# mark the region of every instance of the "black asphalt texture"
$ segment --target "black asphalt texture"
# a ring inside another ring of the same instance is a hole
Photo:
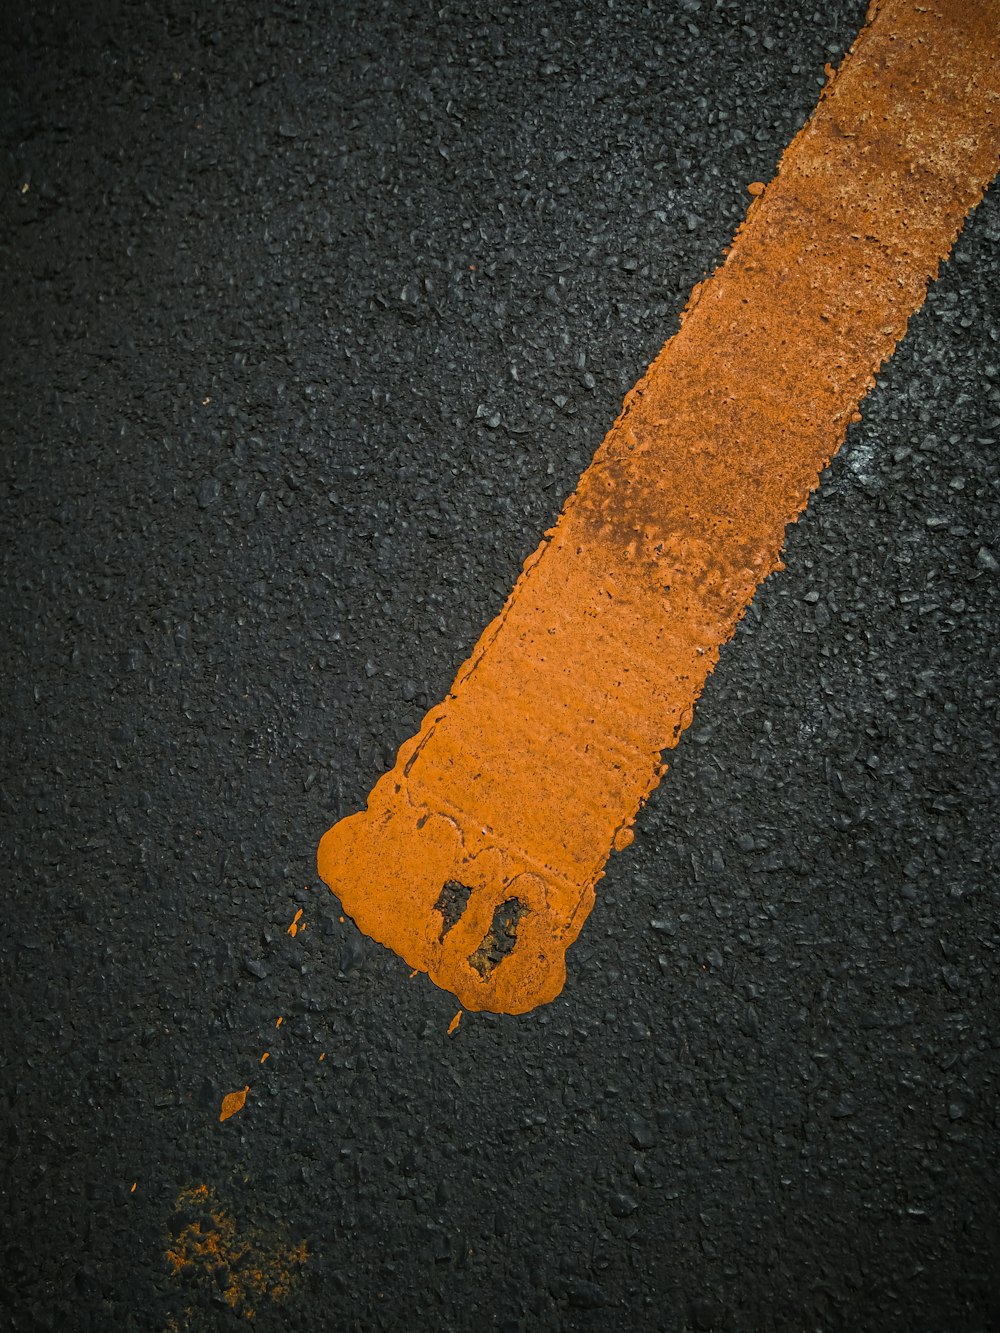
[[[456,1002],[356,930],[315,875],[315,844],[331,822],[355,810],[466,657],[703,275],[717,264],[748,203],[747,183],[768,178],[864,19],[864,3],[597,0],[512,5],[62,0],[4,8],[2,21],[2,478],[3,842],[4,846],[1,1327],[16,1330],[471,1330],[982,1331],[999,1328],[997,753],[1000,199],[986,197],[787,546],[787,569],[768,581],[722,660],[627,852],[613,857],[556,1002],[520,1019],[470,1014],[447,1036]],[[167,1264],[180,1190],[207,1184],[240,1232],[309,1247],[288,1295],[231,1308],[224,1271]],[[249,1085],[245,1110],[220,1124],[222,1095]],[[305,934],[285,933],[300,906]]]

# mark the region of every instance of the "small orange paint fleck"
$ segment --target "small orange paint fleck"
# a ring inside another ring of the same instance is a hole
[[[263,1065],[268,1059],[270,1053],[266,1050],[262,1055],[260,1060],[260,1064]]]
[[[415,978],[420,974],[418,969],[415,968],[410,972],[409,977],[411,980]]]
[[[756,197],[762,194],[766,188],[764,183],[759,181],[749,182],[747,186],[747,190],[750,195]]]
[[[220,1122],[225,1121],[243,1109],[249,1090],[249,1085],[246,1085],[243,1090],[227,1094],[223,1099],[219,1118]]]
[[[303,909],[299,908],[296,912],[292,922],[287,929],[287,933],[294,938],[298,934],[300,920],[303,914]],[[305,929],[303,924],[302,929]]]
[[[452,1035],[458,1028],[463,1012],[460,1008],[451,1021],[447,1030],[448,1035]]]
[[[324,1061],[326,1057],[325,1056],[325,1052],[320,1054],[318,1058],[320,1062]]]
[[[131,1187],[130,1193],[135,1193],[137,1188],[137,1182],[133,1182],[133,1184]]]
[[[284,1020],[282,1016],[279,1016],[276,1020],[275,1027],[280,1028]]]

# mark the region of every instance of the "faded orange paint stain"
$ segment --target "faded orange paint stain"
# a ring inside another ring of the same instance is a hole
[[[456,995],[465,1008],[520,1013],[555,997],[565,982],[565,954],[590,911],[608,854],[629,844],[637,812],[665,772],[661,752],[676,745],[708,676],[761,581],[780,567],[785,528],[805,507],[884,360],[890,356],[959,231],[997,169],[1000,146],[1000,8],[996,0],[942,0],[931,6],[888,0],[877,8],[767,188],[754,181],[748,213],[721,267],[692,293],[680,327],[632,393],[555,526],[528,560],[507,604],[480,639],[442,704],[433,709],[370,795],[366,811],[341,821],[321,840],[318,871],[359,927]]]
[[[243,1109],[249,1092],[249,1085],[246,1085],[242,1090],[229,1093],[224,1096],[222,1101],[219,1118],[220,1122],[225,1121]]]
[[[178,1218],[173,1237],[164,1254],[171,1276],[213,1288],[221,1287],[224,1300],[235,1313],[249,1320],[254,1319],[262,1300],[277,1302],[287,1296],[309,1256],[306,1242],[290,1243],[284,1235],[268,1236],[256,1227],[240,1231],[233,1219],[221,1205],[215,1191],[203,1184],[180,1191],[175,1207]]]

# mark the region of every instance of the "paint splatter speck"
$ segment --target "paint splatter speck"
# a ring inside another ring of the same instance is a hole
[[[220,1122],[225,1121],[243,1109],[249,1090],[249,1085],[246,1085],[243,1090],[230,1093],[223,1097],[219,1118]]]

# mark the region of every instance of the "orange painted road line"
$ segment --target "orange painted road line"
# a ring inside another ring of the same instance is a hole
[[[755,198],[722,267],[692,294],[679,329],[632,393],[556,524],[529,560],[501,614],[485,631],[443,703],[432,710],[371,794],[366,811],[339,822],[320,842],[319,871],[359,927],[456,995],[465,1008],[520,1013],[557,996],[565,980],[565,953],[588,916],[609,852],[628,846],[635,815],[664,772],[661,756],[688,724],[705,681],[762,579],[779,567],[786,525],[797,518],[937,270],[997,169],[1000,152],[1000,3],[996,0],[888,0],[876,9],[807,125],[784,153],[776,179]]]

